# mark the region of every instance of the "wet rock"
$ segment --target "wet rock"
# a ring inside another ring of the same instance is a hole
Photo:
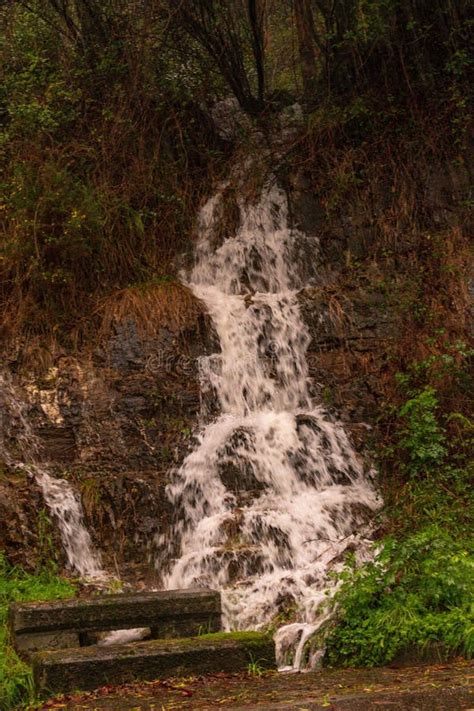
[[[264,557],[258,547],[239,543],[237,539],[229,540],[224,548],[213,550],[212,555],[207,562],[209,569],[215,573],[225,577],[227,584],[233,584],[238,580],[243,580],[260,572],[264,561]]]
[[[38,435],[43,445],[43,453],[46,460],[52,460],[66,463],[74,461],[77,455],[76,440],[73,427],[69,427],[49,425],[38,427]]]
[[[251,122],[248,116],[241,108],[237,100],[233,97],[229,97],[216,103],[211,110],[211,115],[216,127],[217,132],[220,138],[226,141],[233,141],[249,132],[251,128]]]
[[[347,423],[355,423],[359,439],[366,440],[369,429],[361,430],[361,423],[371,423],[378,412],[379,401],[382,396],[383,372],[387,362],[388,352],[397,339],[397,328],[393,313],[388,310],[384,294],[376,289],[366,290],[359,287],[350,293],[318,287],[303,289],[299,295],[302,317],[309,331],[310,341],[307,358],[314,394],[329,410],[333,409]]]
[[[0,548],[4,553],[11,564],[20,566],[31,572],[35,571],[40,565],[53,560],[63,562],[61,544],[58,533],[50,519],[39,487],[25,474],[10,473],[6,468],[2,468],[0,463]]]
[[[235,493],[243,491],[260,491],[266,488],[265,483],[258,480],[254,473],[251,459],[254,449],[253,436],[251,432],[242,428],[238,428],[232,435],[226,444],[219,453],[218,470],[221,480],[227,489]]]
[[[154,337],[140,332],[130,318],[115,324],[109,338],[92,354],[72,357],[61,351],[49,364],[49,369],[40,375],[32,371],[15,378],[27,402],[27,416],[40,440],[42,459],[53,475],[68,479],[81,496],[87,525],[97,547],[102,550],[106,567],[126,565],[133,559],[148,560],[154,536],[164,528],[170,514],[165,493],[166,473],[182,461],[192,442],[192,432],[196,429],[200,400],[197,358],[211,351],[212,341],[207,319],[198,316],[193,323],[185,323],[182,331],[161,328]],[[0,539],[7,556],[13,562],[34,560],[35,556],[27,552],[37,538],[37,511],[45,506],[35,486],[17,482],[13,484],[0,479],[0,513],[7,526],[2,528]],[[8,436],[13,444],[21,423],[10,421]]]

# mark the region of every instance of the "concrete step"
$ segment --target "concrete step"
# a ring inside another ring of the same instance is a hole
[[[187,637],[221,630],[221,602],[219,593],[211,590],[191,589],[111,595],[104,595],[88,599],[61,600],[38,603],[14,603],[9,608],[9,626],[17,652],[27,655],[35,650],[72,648],[87,644],[94,632],[150,627],[152,637],[159,639]]]
[[[90,690],[111,684],[120,684],[138,680],[147,681],[178,676],[189,676],[223,672],[231,673],[247,670],[251,664],[262,669],[276,669],[274,641],[265,634],[254,632],[208,634],[192,638],[173,640],[155,640],[108,647],[85,647],[81,649],[38,652],[32,658],[35,687],[39,693],[65,693],[77,690]]]

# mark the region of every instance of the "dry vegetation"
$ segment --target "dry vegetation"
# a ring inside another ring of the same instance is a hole
[[[195,324],[197,319],[204,313],[203,306],[187,286],[175,281],[166,281],[161,283],[150,283],[122,290],[103,300],[98,308],[101,318],[100,336],[107,338],[113,332],[115,324],[129,320],[134,321],[140,333],[145,336],[155,336],[161,328],[168,328],[174,331],[183,331]]]

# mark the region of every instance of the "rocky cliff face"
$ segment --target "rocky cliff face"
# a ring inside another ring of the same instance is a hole
[[[164,492],[170,471],[180,463],[191,445],[197,427],[200,399],[197,358],[218,348],[203,310],[177,329],[163,328],[148,336],[130,317],[115,322],[108,338],[91,352],[73,355],[63,351],[47,352],[42,367],[29,370],[22,365],[23,342],[6,354],[5,363],[23,389],[31,418],[42,443],[43,458],[50,463],[51,471],[71,481],[81,495],[86,521],[97,547],[103,552],[105,565],[137,580],[154,575],[148,558],[157,534],[167,526],[171,514]],[[299,293],[302,313],[311,335],[308,357],[314,393],[346,422],[359,449],[366,446],[384,394],[389,355],[399,336],[399,317],[387,292],[383,264],[374,257],[375,230],[364,209],[353,204],[329,217],[322,198],[313,192],[300,173],[286,180],[294,224],[310,236],[307,258],[309,287]],[[37,487],[23,475],[0,468],[0,546],[12,561],[34,567],[40,557],[61,551]],[[435,172],[426,183],[426,197],[434,223],[455,226],[463,218],[455,207],[466,192],[466,172]],[[373,206],[373,213],[384,209],[383,187]]]
[[[307,254],[308,275],[313,285],[300,293],[302,313],[311,335],[308,358],[315,393],[347,423],[356,443],[363,448],[371,438],[369,433],[376,420],[393,374],[393,360],[399,357],[400,340],[407,337],[407,326],[417,305],[406,290],[410,280],[409,269],[418,257],[412,216],[407,207],[405,215],[393,201],[394,186],[382,181],[333,209],[328,209],[328,195],[312,188],[303,169],[286,177],[294,225],[313,238],[314,252]],[[426,231],[428,256],[439,250],[429,241],[432,234],[468,233],[470,222],[468,206],[471,196],[472,178],[467,160],[449,164],[440,161],[418,176],[418,188],[411,184],[412,199],[421,215],[417,229]],[[474,333],[474,302],[472,290],[472,254],[464,254],[454,266],[447,247],[445,256],[441,258],[441,269],[445,269],[453,286],[446,305],[468,337]],[[394,231],[382,248],[378,241],[386,225]],[[456,289],[463,296],[454,303]],[[421,293],[428,285],[420,283],[418,287]],[[428,322],[432,314],[427,314],[420,320]],[[409,337],[416,341],[417,336],[414,332]]]
[[[167,472],[181,461],[191,442],[197,423],[200,399],[196,359],[211,348],[211,336],[205,315],[201,314],[181,330],[160,329],[153,337],[141,332],[133,320],[117,321],[109,338],[99,349],[81,357],[63,353],[46,355],[50,365],[40,376],[19,369],[16,353],[10,353],[8,367],[15,376],[29,405],[28,412],[42,445],[42,457],[53,473],[68,479],[81,494],[87,524],[96,544],[104,553],[107,568],[126,565],[131,562],[146,563],[146,552],[155,535],[166,523],[168,514],[164,492]],[[13,561],[34,565],[38,556],[44,555],[46,510],[36,485],[24,476],[5,470],[0,480],[0,515],[5,525],[1,528],[0,545]]]

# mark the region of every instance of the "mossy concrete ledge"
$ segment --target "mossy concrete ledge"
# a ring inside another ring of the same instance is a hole
[[[148,681],[170,677],[223,672],[231,673],[246,670],[250,664],[256,664],[262,669],[276,669],[274,641],[265,634],[253,632],[207,634],[199,637],[175,640],[157,640],[106,647],[88,647],[71,650],[45,651],[35,654],[32,659],[35,686],[39,693],[66,693],[76,690],[91,690],[109,684],[119,684],[139,680]]]
[[[87,632],[146,627],[151,629],[151,636],[157,639],[187,637],[204,632],[218,632],[221,628],[221,601],[219,593],[211,590],[189,589],[99,596],[87,599],[56,600],[47,602],[15,603],[9,607],[9,626],[17,651],[24,654],[37,650],[76,647],[86,643]]]

